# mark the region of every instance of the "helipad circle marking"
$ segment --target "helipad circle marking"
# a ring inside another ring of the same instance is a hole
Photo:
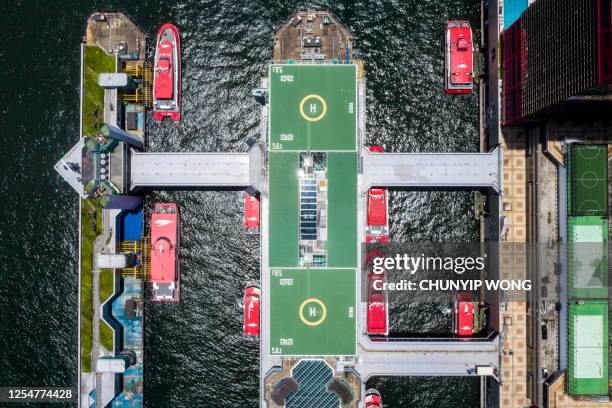
[[[321,96],[314,94],[309,94],[302,99],[300,103],[300,113],[304,119],[311,122],[315,122],[321,120],[325,115],[327,110],[327,106],[325,100]],[[314,99],[319,101],[322,105],[322,109],[321,113],[316,116],[312,117],[307,115],[304,111],[304,106],[307,100]]]
[[[325,320],[327,312],[325,304],[321,300],[314,298],[308,298],[300,304],[299,312],[299,316],[303,323],[307,325],[312,327],[317,326]],[[317,320],[313,322],[307,320],[304,316],[304,309],[308,303],[315,303],[321,307],[322,311],[321,317]]]

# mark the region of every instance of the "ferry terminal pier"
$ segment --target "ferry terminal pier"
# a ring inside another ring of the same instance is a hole
[[[561,226],[549,231],[535,215],[528,225],[526,207],[540,205],[537,215],[546,210],[562,223],[565,200],[550,200],[551,190],[561,198],[566,178],[567,124],[542,138],[533,136],[541,127],[502,127],[498,70],[489,68],[480,81],[481,153],[371,153],[366,147],[366,63],[353,59],[353,39],[347,28],[329,10],[301,9],[278,28],[274,40],[274,57],[256,93],[261,103],[261,133],[246,153],[146,153],[144,112],[150,105],[151,67],[145,56],[146,37],[123,13],[94,13],[88,20],[86,42],[82,45],[81,130],[79,141],[55,167],[81,197],[79,381],[80,406],[140,406],[142,402],[142,288],[147,280],[149,242],[143,227],[142,194],[152,189],[211,188],[249,189],[261,194],[261,238],[260,406],[338,406],[339,402],[361,407],[366,381],[373,376],[480,376],[482,406],[512,407],[546,399],[536,375],[547,357],[525,345],[526,326],[532,318],[538,328],[547,314],[556,316],[549,321],[563,323],[562,315],[547,305],[543,313],[526,312],[542,302],[541,277],[535,275],[538,295],[526,302],[505,302],[496,291],[479,300],[489,307],[489,318],[483,335],[466,341],[452,338],[371,338],[365,331],[366,302],[362,302],[362,241],[365,234],[365,196],[371,187],[411,189],[456,189],[477,190],[486,204],[480,215],[482,241],[526,241],[526,224],[543,237],[563,234]],[[482,2],[481,46],[487,59],[495,61],[503,11],[495,1]],[[487,279],[493,280],[528,270],[525,253],[493,253]],[[573,404],[557,383],[565,380],[561,356],[556,376],[547,379],[547,392]],[[530,174],[541,186],[527,198],[524,191],[528,163],[539,170]],[[313,191],[317,210],[325,210],[314,226],[305,224]],[[103,254],[120,255],[127,261],[120,269],[99,262]],[[609,142],[609,128],[602,122],[600,137],[579,139],[584,143],[600,144]],[[283,383],[296,381],[302,390],[283,396]],[[295,224],[279,223],[278,219],[296,219]],[[95,235],[87,232],[95,224]],[[536,342],[546,348],[544,338]]]

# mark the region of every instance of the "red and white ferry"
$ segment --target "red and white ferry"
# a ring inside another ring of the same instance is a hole
[[[383,408],[381,395],[379,391],[375,389],[368,389],[365,394],[364,402],[365,404],[365,408]]]
[[[366,239],[366,243],[372,242],[389,243],[388,205],[387,198],[387,190],[383,188],[371,188],[368,193],[367,210]],[[373,153],[383,153],[384,151],[381,146],[373,145],[368,149]]]
[[[474,51],[472,31],[470,25],[467,21],[448,21],[447,24],[445,38],[445,68],[444,89],[447,94],[458,94],[471,93],[473,89],[473,51]]]
[[[366,258],[366,267],[368,291],[367,306],[367,334],[378,336],[388,336],[388,295],[386,290],[382,286],[386,281],[386,276],[385,271],[378,273],[374,272],[373,267],[374,258],[384,258],[384,254],[380,251],[374,250],[367,253]]]
[[[245,289],[244,298],[244,311],[243,336],[247,339],[257,339],[259,335],[260,307],[260,298],[261,294],[260,290],[256,285],[252,284]]]
[[[179,255],[179,213],[178,206],[173,203],[157,203],[152,214],[151,227],[150,270],[150,280],[152,284],[153,292],[153,301],[169,301],[178,302],[180,299],[180,287],[179,264],[178,253]]]
[[[181,117],[180,110],[180,87],[181,79],[180,56],[180,42],[178,30],[173,24],[166,23],[159,29],[157,38],[153,80],[153,117],[156,122],[161,122],[165,117],[169,117],[175,122],[179,122]]]
[[[244,225],[247,230],[247,233],[254,235],[259,234],[260,230],[260,197],[259,193],[252,194],[246,191],[244,194],[245,207],[244,218]]]
[[[452,310],[452,325],[453,333],[461,337],[469,337],[473,335],[475,331],[474,325],[475,313],[475,302],[472,301],[472,295],[468,292],[460,292],[456,294],[455,301]]]

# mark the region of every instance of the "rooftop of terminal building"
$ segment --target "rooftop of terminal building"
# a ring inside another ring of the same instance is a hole
[[[119,55],[129,56],[129,59],[138,59],[142,60],[146,58],[146,51],[147,38],[145,33],[128,17],[124,13],[118,12],[95,12],[88,18],[85,39],[86,44],[91,45],[97,45],[110,54],[116,53]]]
[[[289,18],[275,33],[274,54],[274,61],[307,61],[311,62],[332,61],[347,61],[352,59],[353,40],[348,30],[330,11],[319,9],[300,9]]]

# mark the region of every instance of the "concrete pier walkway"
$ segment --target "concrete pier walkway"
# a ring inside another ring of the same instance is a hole
[[[473,189],[490,188],[500,194],[502,190],[501,174],[502,150],[499,146],[487,153],[371,153],[366,148],[362,150],[361,192],[365,192],[373,186],[382,187],[397,187],[413,189]]]

